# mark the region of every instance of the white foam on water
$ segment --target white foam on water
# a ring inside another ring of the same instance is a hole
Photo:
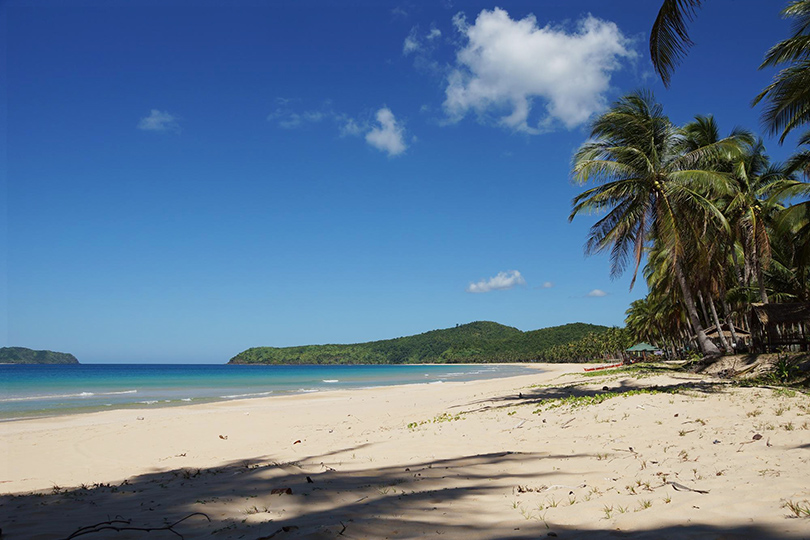
[[[10,402],[31,401],[53,399],[84,398],[98,395],[103,396],[126,394],[136,393],[138,390],[126,390],[128,391],[104,392],[100,393],[88,392],[83,392],[67,394],[40,395],[20,397],[2,398],[0,402]]]
[[[268,392],[253,393],[230,395],[219,396],[223,399],[234,399],[246,397],[251,397],[264,396],[269,395],[273,393],[272,391],[266,391]]]

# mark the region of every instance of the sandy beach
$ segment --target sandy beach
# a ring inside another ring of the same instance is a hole
[[[0,423],[1,484],[0,515],[3,539],[65,539],[80,528],[111,521],[108,527],[149,529],[153,531],[100,529],[81,538],[313,538],[409,538],[429,536],[452,538],[739,538],[810,538],[810,469],[810,395],[763,387],[742,388],[705,376],[664,372],[640,377],[607,371],[585,377],[582,365],[542,365],[536,374],[488,381],[403,386],[259,399],[162,409],[117,411]]]

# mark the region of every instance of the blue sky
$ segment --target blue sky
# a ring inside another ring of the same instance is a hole
[[[405,2],[291,2],[7,2],[2,5],[4,126],[2,262],[2,344],[72,352],[83,362],[223,362],[249,346],[356,342],[396,337],[477,320],[491,320],[528,330],[576,321],[621,326],[628,303],[646,293],[643,283],[628,292],[630,275],[611,282],[606,256],[584,257],[582,248],[592,216],[567,221],[572,197],[583,189],[569,182],[570,155],[587,137],[587,120],[621,95],[639,88],[651,88],[674,122],[685,123],[696,114],[714,114],[725,132],[738,125],[758,130],[760,110],[749,105],[773,74],[756,70],[766,49],[788,34],[789,25],[778,17],[782,1],[708,0],[690,30],[696,44],[666,90],[653,75],[646,42],[659,1]],[[765,138],[772,158],[784,159],[796,145]]]

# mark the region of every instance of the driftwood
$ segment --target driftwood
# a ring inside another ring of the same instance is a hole
[[[183,535],[176,531],[174,527],[186,520],[194,516],[204,516],[210,523],[211,519],[207,514],[200,512],[196,512],[186,516],[179,520],[171,524],[160,527],[138,527],[132,526],[132,520],[118,519],[102,522],[93,525],[82,527],[63,540],[71,540],[78,537],[103,531],[113,531],[117,532],[126,531],[139,531],[143,532],[164,531],[169,531],[183,539]]]

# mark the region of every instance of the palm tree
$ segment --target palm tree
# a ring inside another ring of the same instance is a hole
[[[770,102],[764,112],[764,120],[771,134],[780,133],[780,143],[784,142],[787,135],[796,128],[810,122],[810,0],[793,0],[782,12],[783,17],[794,19],[792,36],[778,43],[769,50],[760,68],[786,66],[778,72],[774,79],[754,100],[754,105],[763,100]]]
[[[744,152],[734,164],[732,177],[734,190],[733,195],[726,203],[725,212],[733,227],[735,237],[743,247],[746,265],[756,277],[761,303],[769,303],[764,275],[771,260],[771,246],[770,233],[776,214],[782,207],[769,195],[776,186],[789,178],[786,169],[779,165],[770,164],[762,139],[753,144],[747,145]]]
[[[651,30],[649,46],[651,59],[654,67],[667,88],[670,84],[672,72],[686,54],[686,50],[693,45],[686,30],[686,22],[692,20],[697,9],[701,6],[702,0],[664,0]]]
[[[687,246],[702,242],[702,233],[698,225],[708,220],[725,225],[724,217],[706,195],[727,191],[727,175],[713,170],[694,168],[698,164],[716,155],[730,155],[739,148],[739,142],[733,138],[721,139],[715,143],[686,152],[679,151],[683,138],[679,129],[672,124],[649,92],[637,92],[622,98],[593,122],[590,140],[581,146],[574,156],[572,179],[581,184],[593,181],[598,185],[575,197],[569,221],[582,212],[608,212],[591,229],[585,249],[588,254],[609,250],[613,277],[620,275],[630,262],[634,266],[631,290],[635,281],[645,247],[654,240],[669,254],[675,279],[679,285],[688,316],[702,352],[707,356],[720,354],[717,347],[706,337],[686,274]]]
[[[806,268],[810,268],[810,200],[804,200],[786,208],[780,212],[776,222],[776,232],[789,238],[792,254],[790,258],[798,276],[804,276]],[[797,176],[801,175],[810,180],[810,131],[801,137],[799,143],[806,148],[797,152],[787,161],[786,172],[788,176],[773,183],[770,192],[773,199],[789,200],[799,198],[807,199],[810,195],[810,182],[799,180]]]

